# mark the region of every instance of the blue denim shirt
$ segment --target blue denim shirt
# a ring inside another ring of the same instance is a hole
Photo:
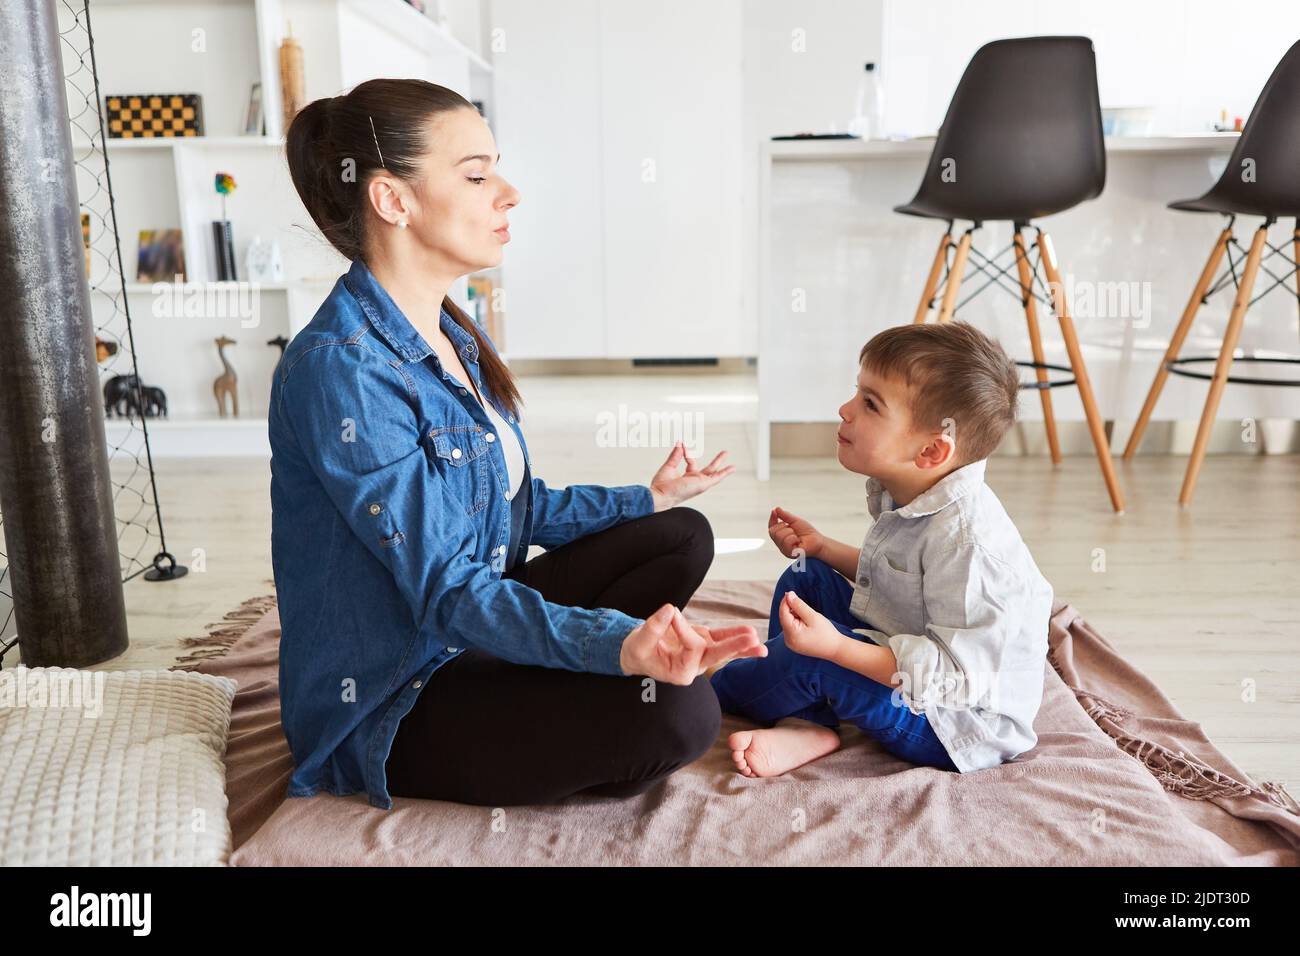
[[[501,574],[526,555],[530,543],[550,548],[654,511],[649,487],[578,485],[554,491],[527,469],[520,493],[529,495],[517,551],[506,561],[511,522],[505,458],[489,417],[473,395],[463,391],[363,262],[357,260],[337,283],[310,323],[292,339],[276,369],[270,399],[272,554],[282,632],[279,673],[283,728],[295,762],[287,795],[367,793],[371,806],[390,809],[385,766],[398,725],[435,669],[470,646],[517,663],[618,675],[621,643],[640,620],[611,609],[586,610],[549,603],[537,592]],[[475,341],[443,310],[440,323],[484,397]],[[528,459],[527,447],[515,417],[499,407]]]

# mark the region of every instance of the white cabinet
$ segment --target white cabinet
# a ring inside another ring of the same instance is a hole
[[[504,45],[495,52],[497,106],[501,119],[502,173],[521,189],[522,201],[512,215],[512,242],[507,251],[507,351],[512,358],[610,358],[731,356],[743,354],[741,314],[741,3],[731,0],[702,4],[671,0],[651,5],[573,0],[537,4],[522,0],[493,0],[492,26]]]
[[[606,314],[601,172],[604,161],[601,147],[597,0],[566,0],[543,4],[519,0],[495,0],[491,8],[496,41],[494,53],[498,123],[496,131],[501,173],[520,190],[521,202],[510,213],[512,239],[505,251],[505,350],[509,357],[604,357],[606,353]]]

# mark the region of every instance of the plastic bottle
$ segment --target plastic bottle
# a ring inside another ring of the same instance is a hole
[[[875,62],[867,62],[857,90],[855,114],[848,127],[848,132],[866,139],[883,138],[884,96],[879,70]]]

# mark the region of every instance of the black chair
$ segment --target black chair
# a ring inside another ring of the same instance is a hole
[[[1300,381],[1229,375],[1247,308],[1295,274],[1300,260],[1300,45],[1299,41],[1288,50],[1271,75],[1254,106],[1221,178],[1202,197],[1168,203],[1171,209],[1222,214],[1228,218],[1210,254],[1169,345],[1123,455],[1128,460],[1135,453],[1169,373],[1207,380],[1211,383],[1179,498],[1180,505],[1190,505],[1225,383],[1298,386]],[[1231,282],[1237,290],[1218,357],[1177,357],[1201,303]],[[1281,217],[1294,217],[1293,259],[1267,241],[1267,230]],[[1248,252],[1234,239],[1233,227],[1237,214],[1265,217],[1253,238]],[[1237,362],[1300,363],[1300,357],[1240,357]],[[1251,297],[1261,268],[1274,280],[1259,296]],[[1262,264],[1276,255],[1291,267],[1279,276]],[[1216,361],[1213,375],[1179,366]],[[1226,252],[1230,266],[1217,280],[1212,279]]]
[[[1030,221],[1070,208],[1101,193],[1105,182],[1105,153],[1093,46],[1087,37],[1034,37],[997,40],[976,51],[962,76],[937,137],[923,181],[914,199],[894,211],[948,222],[948,230],[941,239],[914,320],[924,324],[942,286],[937,321],[950,321],[959,308],[989,285],[999,285],[1021,300],[1026,316],[1034,359],[1016,364],[1035,369],[1036,381],[1021,386],[1039,390],[1052,461],[1062,462],[1049,389],[1077,384],[1113,509],[1122,513],[1124,505],[1107,439],[1064,294],[1050,237]],[[1071,366],[1045,363],[1037,317],[1039,301],[1052,310],[1058,318]],[[972,233],[988,220],[1014,223],[1013,243],[990,258],[971,247]],[[958,294],[966,268],[973,255],[974,270],[989,278],[959,303]],[[1010,251],[1018,274],[1015,286],[1009,285],[1011,264],[1000,266],[997,260]],[[1032,227],[1038,261],[1031,264],[1024,232]],[[954,245],[952,231],[956,219],[972,222]],[[1071,374],[1073,378],[1049,381],[1048,369]],[[1039,263],[1045,272],[1046,286],[1039,280]]]

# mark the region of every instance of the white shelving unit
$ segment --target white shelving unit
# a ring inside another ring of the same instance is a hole
[[[191,138],[109,139],[105,147],[114,190],[127,297],[141,378],[168,394],[169,418],[148,420],[155,456],[267,455],[266,417],[272,374],[281,351],[271,340],[295,335],[310,319],[348,264],[326,244],[297,197],[285,163],[278,48],[289,27],[303,49],[307,101],[337,94],[377,76],[413,76],[441,84],[481,103],[493,124],[493,68],[486,51],[481,0],[429,0],[430,16],[399,0],[93,0],[90,8],[102,97],[120,93],[191,92],[203,96],[204,136]],[[212,185],[217,171],[232,174],[238,186],[225,205],[232,223],[238,276],[246,279],[245,252],[255,236],[280,243],[286,279],[257,285],[216,282],[211,222],[222,218],[221,202]],[[152,282],[135,281],[139,231],[181,228],[187,269],[180,299],[211,295],[225,301],[235,311],[187,318],[171,283],[162,297]],[[239,419],[219,418],[211,383],[222,372],[214,340],[223,334],[237,341],[225,353],[238,375]],[[251,85],[261,82],[265,135],[241,134]],[[84,160],[102,145],[73,128],[73,155]],[[125,422],[107,420],[109,442],[125,439]],[[96,311],[113,307],[105,296],[94,296]],[[452,290],[453,297],[466,304],[464,281]],[[69,103],[79,103],[85,94],[69,88]],[[85,196],[94,183],[78,182]],[[109,244],[107,234],[91,240]]]

